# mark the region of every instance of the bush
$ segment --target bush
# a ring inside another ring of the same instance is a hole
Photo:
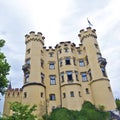
[[[58,108],[52,111],[53,112],[49,115],[45,115],[43,116],[43,120],[104,120],[109,119],[109,115],[110,116],[108,112],[103,111],[102,107],[101,109],[97,109],[94,105],[87,101],[86,100],[83,104],[82,109],[79,111],[69,110],[65,108]]]

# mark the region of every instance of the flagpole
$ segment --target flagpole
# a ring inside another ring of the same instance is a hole
[[[89,25],[89,27],[93,26],[93,25],[87,17],[87,21]]]

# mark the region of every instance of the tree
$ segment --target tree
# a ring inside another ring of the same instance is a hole
[[[54,109],[50,115],[45,115],[43,116],[43,120],[105,120],[109,119],[110,115],[109,113],[104,111],[102,106],[102,109],[99,109],[94,106],[94,105],[87,101],[86,100],[83,104],[82,109],[79,111],[69,110],[65,108],[56,108],[55,111]]]
[[[117,106],[117,108],[120,112],[120,99],[116,99],[115,101]]]
[[[55,111],[54,109],[50,115],[44,115],[43,118],[45,120],[77,120],[75,119],[77,115],[75,114],[78,112],[74,113],[74,111],[70,110],[69,110],[66,108],[56,108]]]
[[[79,119],[76,120],[104,120],[109,119],[110,115],[109,113],[104,111],[103,109],[103,105],[102,108],[101,110],[101,108],[97,108],[91,103],[87,101],[85,101],[80,112],[80,114]],[[81,117],[82,115],[82,119]]]
[[[3,95],[5,93],[5,89],[8,85],[7,75],[9,74],[10,66],[7,62],[6,58],[4,54],[4,53],[1,52],[1,48],[5,45],[5,40],[0,39],[0,93]]]
[[[13,114],[9,116],[4,116],[6,117],[1,118],[1,120],[36,120],[37,118],[37,116],[32,113],[36,110],[36,106],[34,104],[31,108],[29,105],[23,105],[22,103],[18,102],[12,102],[14,103],[10,103],[10,110],[11,110]]]

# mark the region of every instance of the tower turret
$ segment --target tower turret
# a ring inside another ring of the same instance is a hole
[[[25,35],[26,52],[25,55],[25,63],[22,67],[24,74],[24,83],[22,89],[23,87],[23,93],[22,97],[23,97],[22,103],[25,104],[33,105],[37,105],[37,109],[36,113],[39,117],[40,116],[46,112],[44,111],[45,105],[45,91],[44,76],[44,70],[41,66],[41,62],[43,58],[43,53],[44,41],[45,37],[44,36],[43,37],[41,32],[38,32],[36,35],[34,31],[32,31],[28,34],[30,35]],[[40,109],[43,109],[42,113],[40,113]],[[41,79],[41,74],[42,76],[43,79]]]
[[[58,61],[59,65],[58,64],[59,74],[60,83],[61,97],[61,106],[64,107],[75,110],[80,110],[82,106],[83,101],[82,94],[82,89],[80,81],[79,72],[79,66],[77,62],[77,57],[76,48],[75,44],[70,42],[71,41],[67,41],[65,42],[61,42],[56,46],[57,50]],[[72,103],[76,103],[77,104],[72,104]]]
[[[106,73],[105,67],[107,63],[105,58],[102,57],[98,44],[96,39],[97,39],[96,31],[95,29],[91,29],[91,27],[88,27],[86,31],[85,30],[81,30],[79,35],[81,43],[82,43],[85,49],[89,64],[88,63],[88,68],[90,68],[90,71],[88,73],[92,79],[91,79],[89,83],[92,93],[94,100],[95,106],[104,105],[106,110],[108,110],[115,109],[116,107],[113,96],[111,90],[110,83],[109,85],[109,80]]]

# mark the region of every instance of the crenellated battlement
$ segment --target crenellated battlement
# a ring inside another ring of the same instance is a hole
[[[30,31],[32,32],[29,32],[29,34],[26,34],[25,37],[25,44],[26,44],[31,41],[40,41],[44,46],[44,41],[45,37],[43,36],[41,32],[37,32],[37,33],[36,35],[34,31]]]
[[[6,92],[6,97],[20,97],[22,92],[22,91],[21,87],[20,89],[18,88],[14,88],[16,89],[8,89]]]
[[[86,30],[82,29],[80,30],[80,34],[77,35],[80,37],[81,43],[84,41],[82,40],[88,37],[92,37],[97,38],[96,31],[97,30],[90,28],[92,27],[87,27]]]
[[[73,43],[70,42],[72,41],[67,41],[65,42],[61,42],[54,47],[56,48],[60,48],[62,46],[66,46],[66,47],[70,45],[71,47],[75,47],[77,46]]]
[[[54,51],[58,48],[63,47],[61,46],[69,47],[67,46],[76,47],[75,43],[71,43],[71,41],[64,41],[66,42],[61,42],[54,47],[50,46],[47,48],[44,46],[43,49],[45,49],[47,51]]]

